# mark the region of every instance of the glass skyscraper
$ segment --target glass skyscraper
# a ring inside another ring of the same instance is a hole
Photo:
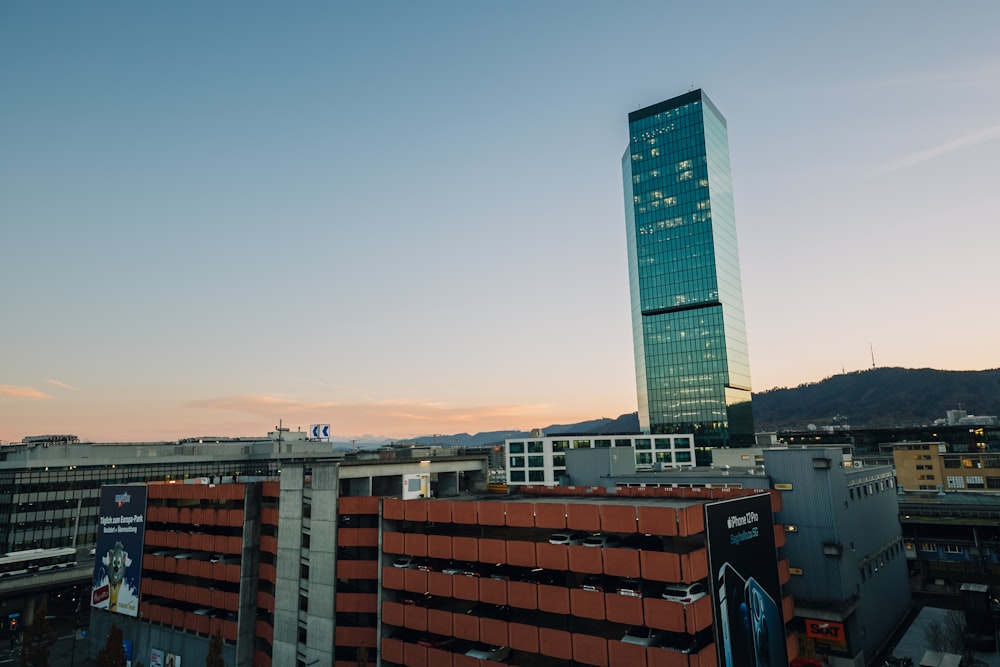
[[[700,89],[629,113],[630,144],[623,157],[623,172],[634,345],[640,427],[646,433],[693,433],[698,447],[749,446],[754,444],[750,375],[731,182],[727,127],[724,117]]]

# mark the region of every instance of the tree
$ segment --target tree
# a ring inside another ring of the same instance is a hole
[[[123,635],[121,630],[118,626],[113,624],[109,632],[107,640],[103,648],[98,652],[96,660],[97,667],[126,667],[126,661],[123,643]]]
[[[24,629],[21,651],[21,665],[25,667],[49,667],[49,647],[56,642],[56,634],[46,619],[47,611],[47,603],[44,599],[34,610],[32,622]]]
[[[222,657],[222,652],[223,642],[221,636],[217,633],[211,636],[208,652],[206,659],[206,667],[226,667]]]

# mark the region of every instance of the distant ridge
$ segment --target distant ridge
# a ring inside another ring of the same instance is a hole
[[[955,371],[886,367],[837,375],[793,388],[777,388],[753,395],[753,407],[756,431],[805,428],[811,423],[818,426],[836,424],[870,428],[881,427],[925,425],[945,416],[946,411],[960,408],[972,415],[1000,415],[1000,369],[977,371]]]
[[[776,388],[752,395],[756,431],[805,429],[810,425],[846,425],[870,428],[929,424],[945,415],[946,411],[960,408],[977,415],[1000,415],[1000,368],[980,371],[955,371],[886,367],[837,375],[793,388]],[[566,425],[550,425],[541,429],[545,435],[576,434],[585,435],[637,433],[639,428],[637,412],[613,418],[604,418]],[[531,430],[509,430],[468,434],[425,436],[406,440],[410,443],[478,447],[500,444],[509,438],[529,437]]]

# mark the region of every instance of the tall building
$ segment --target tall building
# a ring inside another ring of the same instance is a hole
[[[752,446],[754,442],[750,376],[730,172],[727,127],[724,117],[700,89],[629,113],[630,144],[622,157],[633,329],[640,428],[647,433],[694,433],[698,447]]]

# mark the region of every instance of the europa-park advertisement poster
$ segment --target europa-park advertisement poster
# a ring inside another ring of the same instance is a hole
[[[770,495],[761,494],[706,504],[705,510],[710,578],[716,623],[716,642],[719,664],[726,667],[783,667],[788,664],[781,605],[780,584]]]
[[[136,617],[138,613],[141,565],[147,497],[147,491],[144,485],[102,486],[100,497],[100,510],[91,601],[93,607]]]

